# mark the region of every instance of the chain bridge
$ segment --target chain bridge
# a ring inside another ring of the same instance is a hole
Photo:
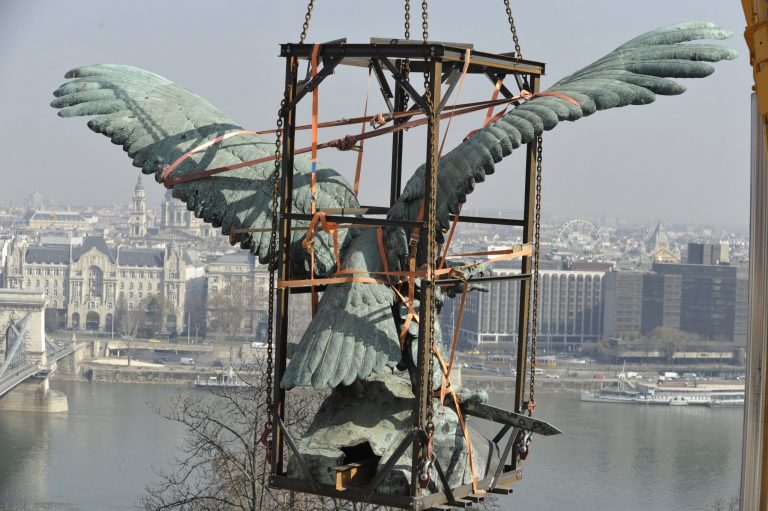
[[[42,292],[12,289],[0,289],[0,410],[41,411],[67,411],[67,398],[60,392],[51,390],[48,385],[48,377],[56,369],[58,361],[72,354],[78,347],[74,342],[53,340],[46,336],[44,326],[45,308],[47,301]]]

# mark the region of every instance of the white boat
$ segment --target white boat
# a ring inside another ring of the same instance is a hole
[[[640,382],[633,384],[625,380],[621,379],[613,384],[604,384],[598,392],[582,391],[581,396],[581,401],[676,406],[707,406],[711,407],[744,406],[745,388],[743,384],[719,383],[695,383],[681,382],[661,384],[655,384]]]
[[[614,384],[603,384],[598,392],[582,390],[581,395],[581,401],[590,402],[600,402],[629,403],[634,404],[639,402],[643,402],[639,391],[634,388],[627,381],[620,380]]]

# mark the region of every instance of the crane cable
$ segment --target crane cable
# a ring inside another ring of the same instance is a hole
[[[268,253],[269,267],[268,306],[267,347],[267,368],[265,378],[265,400],[267,416],[264,429],[259,440],[267,449],[262,469],[261,491],[259,508],[263,509],[262,505],[267,484],[267,473],[266,469],[267,459],[272,466],[272,455],[271,448],[273,441],[274,415],[277,411],[274,405],[273,396],[273,350],[275,285],[277,265],[277,250],[278,216],[282,151],[283,119],[288,102],[288,88],[295,78],[297,70],[295,65],[291,68],[292,78],[286,85],[276,123],[275,157],[274,164],[272,198],[272,219]],[[314,5],[314,0],[309,0],[300,37],[300,43],[304,44],[309,26]]]
[[[537,348],[538,320],[540,270],[540,239],[542,172],[542,135],[537,135],[535,149],[536,155],[534,229],[533,238],[533,254],[532,313],[530,318],[526,318],[531,327],[529,331],[530,341],[529,397],[526,408],[530,417],[533,413],[536,405],[535,398],[535,383]],[[515,56],[518,63],[522,58],[522,52],[516,27],[509,0],[503,0],[515,48]],[[521,459],[525,459],[529,452],[530,435],[525,435],[519,447],[519,454]],[[523,87],[528,87],[525,81]],[[522,338],[517,340],[522,343]]]

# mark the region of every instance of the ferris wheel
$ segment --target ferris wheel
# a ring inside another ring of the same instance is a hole
[[[595,225],[588,221],[579,219],[572,220],[563,225],[559,231],[555,243],[555,247],[557,254],[566,259],[572,260],[593,261],[602,261],[604,257],[603,239]]]

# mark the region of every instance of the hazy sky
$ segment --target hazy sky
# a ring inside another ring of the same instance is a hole
[[[73,67],[98,63],[123,63],[149,69],[193,90],[252,130],[273,127],[283,84],[283,60],[278,57],[278,43],[298,40],[305,1],[171,1],[1,0],[0,5],[0,151],[0,200],[20,200],[35,189],[62,203],[97,204],[129,201],[138,173],[120,147],[89,131],[83,118],[61,120],[48,105],[65,72]],[[544,137],[544,210],[548,214],[681,222],[747,225],[749,201],[749,98],[752,75],[742,34],[744,23],[740,2],[719,0],[645,0],[641,2],[541,0],[534,2],[513,2],[524,57],[548,63],[544,87],[602,56],[637,35],[660,26],[691,20],[710,20],[735,32],[727,44],[739,50],[739,60],[716,64],[717,72],[706,79],[684,81],[690,90],[678,97],[660,97],[655,104],[601,112],[575,123],[563,123]],[[350,42],[366,42],[369,36],[402,37],[402,1],[317,0],[308,39],[312,42],[347,37]],[[513,49],[502,1],[431,1],[430,37],[437,40],[471,42],[480,50],[498,53]],[[321,86],[321,119],[361,115],[368,78],[363,70],[343,70]],[[521,166],[518,158],[506,163],[472,194],[469,207],[519,208]],[[388,196],[388,184],[387,140],[383,137],[367,146],[362,202],[384,205]],[[467,82],[461,101],[489,98],[490,82],[479,77]],[[321,158],[348,176],[354,167],[354,153],[321,153]],[[412,130],[406,144],[410,171],[424,159],[420,134]],[[482,114],[452,125],[448,148],[481,122]],[[150,203],[158,205],[163,190],[160,185],[147,185]],[[414,2],[413,37],[421,38],[419,2]],[[371,111],[383,111],[382,101],[372,101]],[[351,130],[322,135],[331,139]]]

